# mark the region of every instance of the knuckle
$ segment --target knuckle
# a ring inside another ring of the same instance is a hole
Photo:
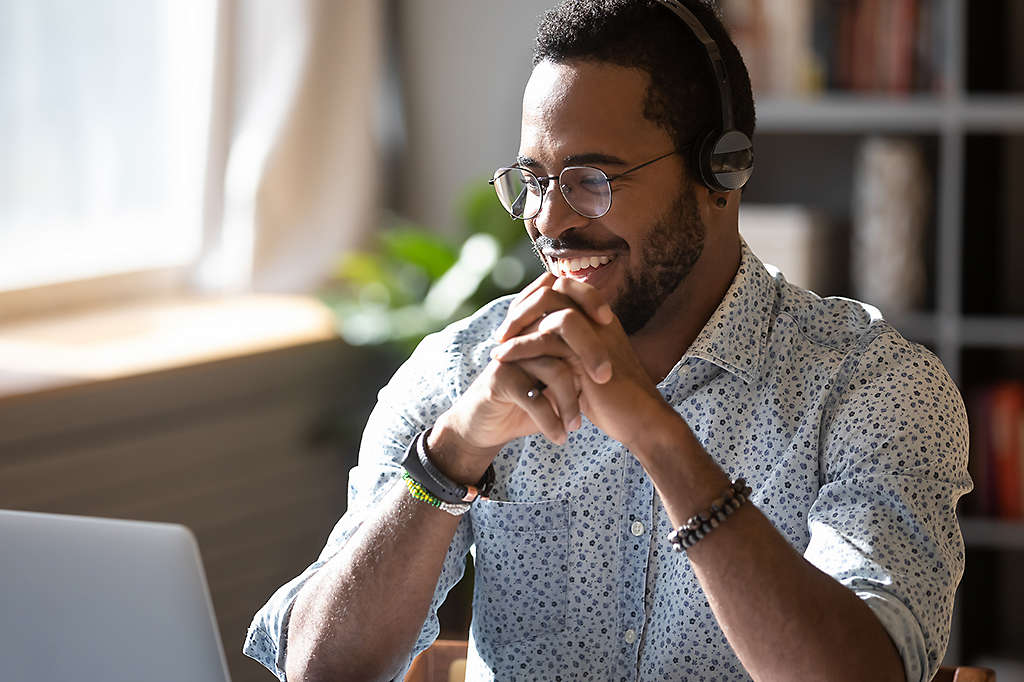
[[[566,362],[556,362],[553,370],[559,381],[564,381],[570,379],[574,373],[570,364]]]
[[[570,295],[584,286],[587,286],[582,283],[567,277],[562,277],[557,279],[555,283],[552,286],[556,291],[565,295]]]
[[[572,321],[574,317],[578,316],[579,312],[574,308],[563,308],[547,315],[544,319],[541,325],[545,330],[550,330],[564,327]]]
[[[499,361],[492,375],[491,387],[506,384],[511,381],[515,381],[519,372],[514,366]]]

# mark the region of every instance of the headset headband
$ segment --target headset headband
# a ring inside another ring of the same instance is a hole
[[[702,44],[709,59],[718,89],[720,98],[722,126],[721,131],[733,130],[733,111],[731,103],[731,90],[726,68],[719,49],[718,45],[695,15],[678,0],[656,0],[661,4],[673,12],[688,25],[694,34]]]
[[[734,128],[734,116],[731,98],[732,93],[725,64],[718,45],[695,15],[679,0],[656,0],[663,6],[671,11],[684,22],[701,43],[708,57],[720,98],[721,129],[710,131],[699,146],[696,165],[703,183],[714,191],[730,191],[742,188],[749,179],[753,171],[753,147],[748,135]]]

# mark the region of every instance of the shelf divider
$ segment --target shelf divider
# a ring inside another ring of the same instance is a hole
[[[1011,520],[974,516],[960,516],[959,521],[967,549],[1017,550],[1024,551],[1024,520]]]

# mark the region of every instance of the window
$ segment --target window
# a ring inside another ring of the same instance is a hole
[[[0,193],[0,292],[105,275],[189,264],[198,256],[203,240],[203,195],[212,94],[216,2],[168,0],[0,0]]]

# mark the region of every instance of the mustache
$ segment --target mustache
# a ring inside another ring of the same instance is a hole
[[[534,251],[541,257],[545,252],[566,250],[573,251],[609,251],[620,250],[626,246],[625,241],[620,239],[604,242],[599,242],[588,239],[584,236],[569,230],[557,239],[553,239],[542,235],[533,240]]]

